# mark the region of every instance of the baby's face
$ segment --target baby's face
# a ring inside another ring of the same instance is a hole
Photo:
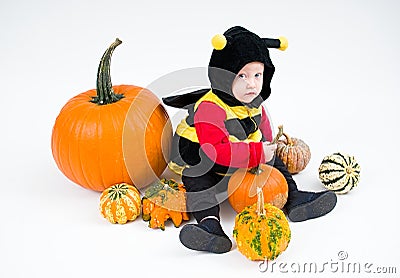
[[[263,84],[263,80],[264,64],[260,62],[252,62],[245,65],[238,73],[233,82],[232,86],[232,90],[234,97],[243,103],[249,103],[253,101],[260,93],[262,89]]]

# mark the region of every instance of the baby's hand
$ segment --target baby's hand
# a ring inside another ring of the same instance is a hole
[[[263,142],[264,155],[267,163],[268,162],[273,158],[273,157],[277,148],[277,144],[272,144],[269,142]]]

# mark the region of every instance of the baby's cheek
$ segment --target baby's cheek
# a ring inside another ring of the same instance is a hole
[[[243,95],[246,91],[246,86],[245,82],[240,82],[239,84],[239,82],[233,86],[233,90],[231,91],[233,91],[235,95],[239,96]]]

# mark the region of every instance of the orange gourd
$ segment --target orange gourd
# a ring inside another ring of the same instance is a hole
[[[138,188],[146,186],[155,180],[165,169],[167,164],[165,158],[169,156],[169,149],[172,136],[172,127],[167,113],[157,96],[147,89],[132,85],[122,85],[112,86],[110,74],[111,57],[114,50],[121,42],[118,38],[106,51],[99,64],[97,78],[97,88],[82,93],[69,100],[61,110],[55,122],[52,132],[51,144],[53,157],[58,167],[65,176],[80,186],[97,191],[102,191],[113,184],[125,182],[134,185]]]
[[[103,191],[100,197],[100,211],[104,218],[108,220],[111,223],[116,224],[114,223],[124,224],[129,221],[133,221],[140,215],[141,211],[141,203],[140,194],[138,190],[133,186],[129,184],[123,183],[119,183],[121,184],[116,184],[109,187]]]
[[[186,191],[182,183],[178,183],[174,180],[161,179],[160,181],[153,183],[150,187],[146,189],[144,197],[142,199],[142,219],[149,222],[149,227],[155,229],[160,228],[161,230],[165,230],[165,222],[169,219],[171,219],[175,227],[179,227],[184,220],[189,220],[189,216],[186,210],[186,198],[185,193]]]
[[[237,245],[237,249],[250,260],[275,260],[282,252],[286,250],[291,240],[291,230],[287,219],[282,211],[276,207],[268,203],[265,203],[263,199],[263,191],[258,188],[257,202],[250,206],[245,207],[241,212],[236,215],[233,233],[233,237]]]
[[[264,164],[260,164],[259,166],[251,169],[238,169],[231,177],[228,184],[228,200],[234,210],[238,213],[242,211],[247,206],[249,206],[257,202],[257,187],[262,188],[265,202],[273,205],[281,209],[286,203],[288,195],[288,185],[284,176],[274,167]]]

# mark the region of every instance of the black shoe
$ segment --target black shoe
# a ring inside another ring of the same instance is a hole
[[[330,212],[335,206],[337,201],[337,197],[335,193],[331,191],[326,191],[315,193],[311,192],[297,191],[290,191],[289,194],[288,200],[285,206],[288,218],[293,222],[299,222],[319,217],[324,215]]]
[[[230,240],[227,235],[223,232],[222,228],[218,220],[214,219],[207,219],[197,224],[187,224],[183,226],[178,237],[183,245],[190,249],[200,251],[206,251],[214,253],[225,253],[231,250],[232,244]]]

